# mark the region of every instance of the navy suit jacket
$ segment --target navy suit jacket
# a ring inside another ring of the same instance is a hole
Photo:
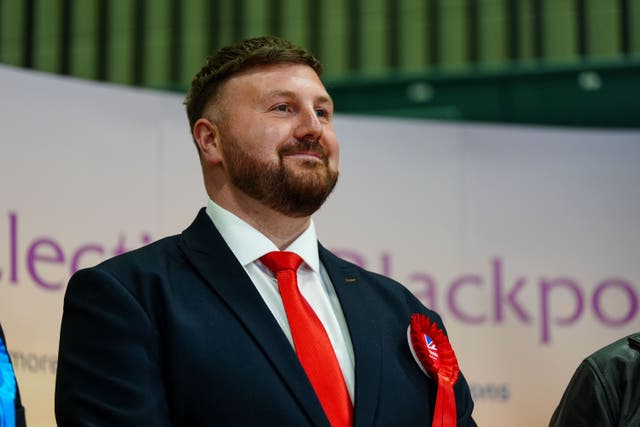
[[[55,402],[58,426],[230,426],[329,427],[328,422],[292,347],[246,273],[202,208],[192,224],[180,235],[169,237],[73,274],[66,292],[60,342]],[[320,258],[334,285],[348,325],[355,356],[355,391],[354,422],[357,427],[421,427],[430,426],[437,388],[420,370],[408,349],[406,334],[412,312],[425,313],[442,327],[439,316],[426,308],[406,289],[392,280],[364,270],[335,256],[319,245]],[[462,375],[455,386],[460,426],[476,426],[471,417],[473,405],[467,383]]]

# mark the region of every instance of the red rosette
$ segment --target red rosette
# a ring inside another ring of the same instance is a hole
[[[441,329],[427,317],[421,314],[413,314],[408,332],[408,340],[411,351],[421,369],[431,378],[437,381],[438,387],[432,427],[455,427],[457,423],[456,405],[453,387],[459,377],[459,368],[457,359],[448,339]]]

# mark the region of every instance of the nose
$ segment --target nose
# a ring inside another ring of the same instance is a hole
[[[299,120],[295,130],[295,138],[299,140],[308,140],[315,141],[319,140],[323,132],[323,126],[314,108],[310,108],[300,112],[299,115]]]

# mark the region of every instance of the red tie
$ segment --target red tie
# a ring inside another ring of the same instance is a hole
[[[296,253],[275,251],[267,254],[260,258],[264,265],[276,275],[280,292],[283,302],[297,355],[315,391],[332,427],[352,427],[353,409],[341,369],[325,329],[313,310],[299,291],[297,280],[297,270],[303,260]]]

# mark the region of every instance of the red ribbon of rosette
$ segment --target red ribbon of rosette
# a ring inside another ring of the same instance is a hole
[[[410,348],[420,367],[429,377],[437,381],[438,387],[432,427],[455,427],[457,423],[456,404],[453,387],[459,377],[459,368],[457,359],[448,339],[441,329],[427,317],[421,314],[412,314],[411,322],[408,333],[408,337]]]

